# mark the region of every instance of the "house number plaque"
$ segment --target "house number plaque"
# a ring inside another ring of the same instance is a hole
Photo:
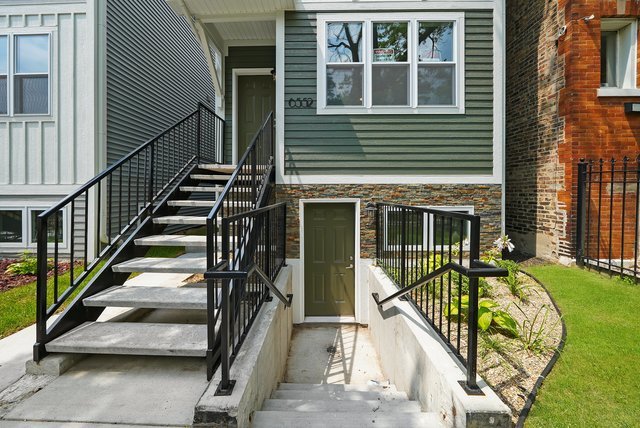
[[[312,107],[314,102],[312,98],[291,98],[288,100],[288,104],[290,108],[310,108]]]

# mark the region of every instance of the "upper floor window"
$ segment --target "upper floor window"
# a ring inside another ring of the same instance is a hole
[[[404,15],[395,14],[341,15],[318,15],[318,112],[323,114],[402,113],[464,113],[464,16],[459,13],[431,13]]]
[[[635,20],[621,19],[603,19],[601,30],[601,54],[600,95],[624,95],[618,90],[636,90],[637,60],[637,26]]]
[[[32,115],[49,114],[50,104],[50,42],[48,34],[18,34],[0,36],[0,114],[7,115]]]

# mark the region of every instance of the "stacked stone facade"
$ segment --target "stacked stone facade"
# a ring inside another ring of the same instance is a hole
[[[640,4],[634,0],[514,0],[507,3],[507,75],[506,230],[525,252],[545,257],[573,257],[575,253],[575,237],[577,182],[577,164],[581,158],[611,158],[634,157],[639,153],[640,115],[625,114],[624,102],[640,102],[640,97],[599,97],[601,19],[615,17],[634,18],[640,16]]]
[[[359,184],[325,185],[277,185],[276,201],[287,203],[287,258],[300,258],[300,221],[299,203],[300,199],[332,199],[347,198],[360,199],[360,224],[361,258],[375,258],[375,220],[365,212],[367,202],[384,202],[420,206],[474,206],[474,213],[481,216],[481,234],[482,246],[487,249],[501,233],[502,201],[502,190],[500,185],[367,185]]]

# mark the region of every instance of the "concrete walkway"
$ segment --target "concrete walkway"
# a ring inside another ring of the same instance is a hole
[[[119,427],[136,426],[188,426],[192,424],[195,406],[208,385],[204,359],[198,358],[115,356],[105,355],[89,356],[58,377],[25,375],[25,362],[32,357],[32,347],[35,340],[35,327],[31,326],[0,341],[0,428],[47,427],[106,427],[115,424]],[[178,274],[149,274],[140,275],[128,281],[126,285],[164,287],[174,286],[184,281],[190,275]],[[127,309],[108,308],[100,317],[102,321],[126,314]],[[144,318],[160,319],[175,316],[165,311],[153,311],[143,314]],[[189,313],[191,317],[201,318],[200,314]]]

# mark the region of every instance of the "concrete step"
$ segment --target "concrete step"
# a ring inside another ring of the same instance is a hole
[[[346,400],[342,401],[330,400],[281,399],[266,399],[261,410],[266,411],[285,411],[308,412],[325,412],[329,413],[334,412],[390,412],[413,413],[421,412],[420,405],[415,401],[390,402],[382,400]]]
[[[47,352],[101,354],[200,357],[205,357],[207,345],[207,325],[194,324],[135,323],[126,322],[88,322],[50,342],[46,346]]]
[[[311,391],[289,390],[277,390],[272,393],[271,399],[291,399],[314,400],[374,400],[397,401],[408,401],[407,393],[395,391],[385,391],[381,392],[373,391]]]
[[[224,190],[224,186],[181,186],[179,191],[188,192],[196,192],[215,193],[219,193],[223,191]]]
[[[387,428],[438,428],[443,427],[438,413],[381,413],[369,411],[365,412],[302,412],[280,411],[257,411],[254,415],[252,426],[258,428],[278,428],[287,427],[324,428],[328,427],[337,428],[353,428],[364,427]]]
[[[172,200],[168,202],[168,206],[177,207],[204,207],[213,208],[216,201],[214,200]]]
[[[135,258],[113,266],[112,268],[114,272],[125,273],[146,273],[182,273],[189,274],[204,273],[206,270],[206,256],[196,253],[192,254],[187,254],[178,258],[159,258],[143,257]]]
[[[84,306],[94,307],[116,307],[137,308],[160,309],[207,310],[207,290],[203,288],[167,287],[125,286],[114,286],[102,292],[90,297],[83,299]]]
[[[207,217],[189,216],[181,216],[178,215],[174,216],[169,216],[157,217],[153,219],[154,224],[177,225],[206,225]]]
[[[200,164],[199,163],[198,168],[204,170],[218,172],[231,174],[235,170],[237,166],[235,165],[212,164]]]
[[[167,246],[190,247],[206,248],[206,236],[196,235],[153,235],[137,239],[134,241],[137,246]],[[217,241],[221,242],[221,237],[219,236]]]
[[[313,384],[291,383],[280,383],[278,390],[312,391],[349,391],[372,392],[390,391],[397,392],[396,385],[386,383],[382,384],[361,385],[355,384]]]
[[[225,174],[192,174],[190,175],[191,179],[203,181],[228,181],[231,177],[231,175]]]

